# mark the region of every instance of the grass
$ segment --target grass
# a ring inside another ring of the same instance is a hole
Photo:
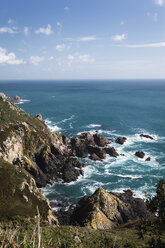
[[[139,237],[139,227],[141,224],[141,220],[132,221],[128,224],[119,227],[113,230],[103,230],[101,231],[84,228],[73,226],[63,226],[57,227],[46,224],[48,223],[42,222],[40,223],[37,218],[36,220],[32,219],[30,220],[22,218],[15,219],[6,221],[0,221],[0,248],[4,247],[9,248],[19,247],[20,248],[76,248],[132,248],[161,248],[165,247],[165,229],[162,233],[160,237],[160,241],[158,241],[158,237],[155,231],[159,229],[159,225],[156,218],[150,219],[150,224],[147,228],[147,230],[142,238]],[[151,246],[151,242],[156,244],[158,246]],[[40,247],[39,244],[39,235],[40,237]]]

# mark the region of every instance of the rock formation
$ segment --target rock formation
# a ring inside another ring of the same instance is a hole
[[[117,143],[123,145],[127,139],[126,137],[119,137],[114,141]]]
[[[148,213],[146,206],[143,200],[137,198],[133,198],[133,193],[129,190],[124,192],[120,194],[110,193],[106,192],[103,188],[98,188],[92,196],[87,197],[87,196],[80,200],[77,207],[73,212],[72,219],[73,223],[95,229],[110,229],[115,227],[121,224],[128,222],[128,221],[138,217],[147,217]]]
[[[154,140],[154,138],[153,137],[149,135],[141,134],[140,137],[148,138],[149,139]]]
[[[51,183],[52,180],[57,180],[61,179],[67,182],[76,180],[79,176],[83,174],[82,167],[84,166],[75,158],[70,157],[70,153],[69,149],[66,144],[68,140],[57,133],[52,134],[48,128],[42,120],[42,116],[40,114],[35,117],[37,118],[32,117],[14,104],[12,102],[8,97],[3,94],[0,94],[0,158],[3,158],[4,160],[24,168],[33,176],[36,181],[38,187],[46,186],[47,183]]]
[[[145,154],[143,151],[138,151],[135,153],[135,157],[136,156],[142,159],[144,158]]]

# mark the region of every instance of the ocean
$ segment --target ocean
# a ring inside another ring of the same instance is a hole
[[[108,191],[114,191],[121,192],[126,189],[131,189],[135,196],[143,198],[146,192],[152,195],[155,193],[155,185],[161,179],[165,179],[165,80],[113,80],[107,81],[103,80],[69,81],[29,81],[0,81],[0,91],[11,97],[17,95],[21,97],[22,101],[18,106],[34,116],[40,112],[52,132],[59,132],[69,137],[84,132],[89,132],[94,133],[97,131],[108,138],[119,153],[124,155],[117,158],[108,157],[102,162],[94,162],[88,159],[82,159],[85,165],[84,171],[85,175],[80,177],[76,182],[69,183],[55,182],[43,189],[44,194],[52,201],[72,202],[76,203],[82,196],[92,194],[98,187],[102,187]],[[128,139],[124,145],[115,144],[114,139],[119,136],[124,136]],[[143,151],[147,154],[144,159],[140,159],[134,156],[134,152],[139,151]],[[154,140],[139,137],[141,133],[153,136]],[[150,156],[152,161],[145,162],[145,159]]]

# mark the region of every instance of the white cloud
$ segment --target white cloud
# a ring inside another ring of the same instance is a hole
[[[13,34],[17,33],[17,27],[11,27],[13,28],[5,27],[0,27],[0,34],[6,33]]]
[[[62,24],[60,22],[56,22],[57,27],[58,31],[58,33],[61,33],[63,28]]]
[[[95,62],[95,58],[92,57],[88,54],[82,54],[76,53],[73,55],[68,55],[67,60],[68,58],[68,64],[70,64],[70,66],[73,62],[78,63],[93,63]]]
[[[29,28],[26,26],[24,28],[24,35],[27,36],[30,34]]]
[[[64,9],[66,12],[70,10],[71,9],[67,6],[65,6]]]
[[[57,45],[56,46],[56,50],[60,52],[62,52],[65,48],[65,44],[60,44],[62,45],[59,44]]]
[[[155,3],[160,6],[163,6],[165,4],[165,0],[155,0]]]
[[[83,42],[92,41],[98,40],[99,39],[95,36],[84,36],[86,37],[81,37],[76,40]]]
[[[126,34],[122,34],[120,35],[116,35],[112,37],[112,40],[115,41],[121,41],[125,40],[127,35]]]
[[[11,52],[13,53],[7,53],[7,50],[0,47],[0,64],[8,64],[12,65],[25,64],[25,61],[22,59],[17,59],[15,53]]]
[[[55,59],[54,56],[50,56],[49,59],[50,60],[54,60]]]
[[[44,61],[44,57],[36,56],[31,56],[30,59],[30,63],[36,66],[40,65],[38,64]]]
[[[133,48],[158,48],[165,47],[165,42],[158,42],[160,43],[155,43],[141,44],[132,44],[120,45],[116,45],[120,47]]]
[[[81,62],[88,63],[94,63],[95,61],[95,59],[89,55],[87,54],[83,54],[85,55],[79,55],[78,58]]]
[[[38,34],[51,35],[53,32],[50,24],[48,24],[46,28],[42,27],[40,27],[37,31],[36,29],[35,34]]]

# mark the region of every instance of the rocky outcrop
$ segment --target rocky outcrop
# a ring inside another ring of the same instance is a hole
[[[111,156],[114,157],[118,157],[119,155],[114,147],[108,147],[104,148],[105,152]]]
[[[34,179],[30,175],[30,174],[23,169],[17,166],[14,166],[0,159],[0,180],[1,184],[0,191],[0,218],[6,218],[10,219],[17,216],[36,218],[39,213],[43,221],[44,220],[57,225],[58,223],[56,216],[53,214],[53,210],[50,206],[49,202],[46,198],[36,186]]]
[[[128,221],[138,217],[144,217],[148,214],[146,206],[143,200],[137,198],[133,198],[133,193],[129,190],[122,194],[118,194],[110,193],[106,192],[103,188],[98,188],[92,196],[85,197],[79,201],[79,205],[76,208],[73,213],[72,218],[73,223],[95,229],[110,229],[115,227]]]
[[[76,180],[78,176],[83,175],[82,169],[83,165],[75,158],[70,158],[70,150],[68,147],[68,141],[66,137],[62,136],[58,133],[54,133],[52,134],[42,119],[41,113],[34,118],[12,103],[11,99],[1,93],[0,97],[0,157],[9,162],[24,168],[33,176],[36,181],[38,187],[46,186],[47,183],[51,183],[53,179],[54,180],[63,180],[66,182],[70,182]]]
[[[135,153],[135,157],[136,156],[142,159],[145,157],[145,153],[142,151],[138,151]]]
[[[21,100],[22,99],[18,96],[16,96],[11,99],[12,103],[19,103]]]
[[[108,139],[101,135],[97,134],[96,134],[94,135],[93,136],[94,140],[96,144],[97,145],[101,147],[104,147],[110,143]]]
[[[126,137],[119,137],[114,141],[117,143],[121,145],[123,145],[127,139]]]
[[[89,158],[95,161],[100,161],[106,158],[106,154],[108,154],[113,157],[115,157],[119,156],[119,155],[115,149],[114,147],[110,147],[108,146],[110,143],[108,139],[101,135],[97,133],[93,135],[87,132],[88,133],[82,133],[81,135],[75,136],[72,137],[70,143],[71,155],[83,158],[85,158],[89,156]]]
[[[143,134],[140,134],[140,137],[149,139],[154,140],[154,138],[152,136]]]
[[[35,118],[39,120],[39,121],[43,121],[42,115],[40,113],[36,115]]]

